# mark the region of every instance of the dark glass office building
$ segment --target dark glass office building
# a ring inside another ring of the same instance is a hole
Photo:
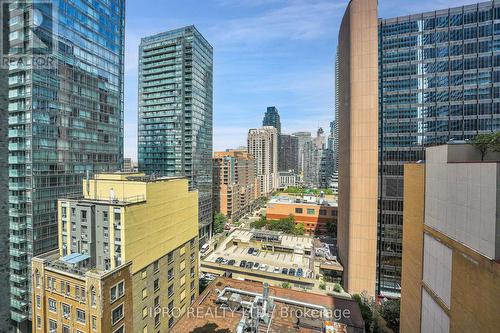
[[[50,64],[11,63],[8,72],[8,159],[9,221],[10,233],[10,294],[11,318],[21,331],[29,330],[31,294],[31,257],[58,247],[57,198],[81,193],[82,179],[87,173],[91,175],[95,172],[117,170],[121,167],[123,151],[123,86],[124,18],[125,4],[123,0],[96,1],[92,0],[56,1],[10,1],[8,5],[9,21],[9,57],[24,55],[31,57],[45,56],[54,58],[54,62]]]
[[[451,140],[468,140],[479,134],[500,130],[500,2],[486,2],[477,4],[396,18],[383,19],[379,21],[379,116],[380,120],[379,197],[379,231],[377,283],[379,293],[397,296],[400,292],[403,209],[403,163],[425,160],[424,147],[446,143]]]
[[[188,26],[143,38],[139,47],[139,105],[138,154],[139,170],[151,174],[167,176],[187,176],[191,186],[199,191],[199,207],[200,241],[204,242],[212,233],[212,157],[213,145],[212,141],[213,119],[213,48],[194,26]]]

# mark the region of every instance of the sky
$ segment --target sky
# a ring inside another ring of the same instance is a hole
[[[263,116],[267,106],[277,106],[281,117],[282,133],[291,133],[297,131],[308,131],[315,133],[319,125],[329,132],[329,122],[334,119],[334,59],[340,23],[348,1],[344,0],[128,0],[126,9],[125,68],[125,125],[125,156],[137,161],[137,122],[138,46],[142,37],[184,26],[194,24],[214,48],[214,129],[214,152],[245,145],[248,129],[261,126]],[[386,18],[474,3],[470,0],[379,0],[379,17]]]

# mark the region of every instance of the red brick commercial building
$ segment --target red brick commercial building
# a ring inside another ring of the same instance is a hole
[[[267,220],[278,220],[293,215],[296,223],[303,223],[307,234],[316,234],[323,235],[329,233],[328,228],[328,223],[337,223],[338,208],[336,200],[327,199],[323,197],[309,196],[298,197],[286,196],[273,197],[267,204],[266,215]]]

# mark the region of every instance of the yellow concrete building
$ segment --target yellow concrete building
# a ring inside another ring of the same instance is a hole
[[[426,164],[407,164],[404,168],[404,207],[401,311],[401,333],[438,332],[497,332],[500,325],[500,255],[500,213],[500,154],[491,154],[483,161],[475,148],[467,144],[450,144],[426,149]]]
[[[376,274],[378,170],[378,19],[377,0],[350,0],[341,24],[337,52],[336,75],[336,102],[338,115],[339,139],[339,202],[338,238],[339,254],[344,270],[344,288],[351,293],[360,293],[364,291],[371,296],[375,296]]]
[[[198,295],[198,200],[196,191],[188,191],[188,179],[167,177],[155,178],[139,173],[110,173],[96,175],[93,179],[83,180],[83,197],[74,199],[62,199],[58,200],[59,220],[59,251],[33,259],[33,264],[42,275],[51,270],[56,284],[67,279],[67,275],[76,272],[75,279],[85,286],[86,295],[82,304],[88,306],[90,288],[87,280],[90,273],[101,277],[100,282],[105,284],[108,275],[118,274],[126,277],[125,284],[120,287],[127,296],[123,311],[130,314],[126,317],[130,325],[126,332],[168,332],[178,316],[172,313],[182,313]],[[44,328],[51,323],[46,310],[36,308],[36,296],[42,297],[42,304],[48,304],[47,293],[33,293],[33,316],[39,316]],[[110,320],[111,311],[101,311],[95,315],[97,320]],[[104,302],[112,296],[108,292],[98,293]],[[52,302],[58,307],[64,301],[54,295]],[[35,325],[32,332],[45,332]],[[61,332],[63,323],[58,323],[56,332]],[[96,332],[79,327],[80,332]],[[97,332],[115,332],[106,328]],[[126,265],[127,271],[122,273]]]

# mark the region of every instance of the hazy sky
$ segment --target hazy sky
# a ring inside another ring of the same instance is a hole
[[[319,125],[328,130],[328,124],[333,118],[334,57],[339,25],[348,1],[333,0],[128,0],[126,13],[125,94],[125,157],[137,158],[137,90],[138,46],[141,37],[183,26],[194,24],[214,48],[214,151],[246,144],[247,129],[260,126],[266,106],[275,105],[280,111],[283,134],[301,130],[315,132]],[[379,17],[390,17],[474,3],[466,0],[379,0]]]

